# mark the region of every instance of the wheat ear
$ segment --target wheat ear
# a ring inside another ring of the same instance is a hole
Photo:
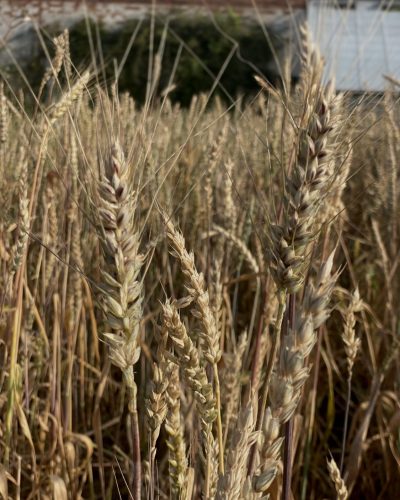
[[[346,406],[343,429],[342,446],[340,464],[340,472],[343,471],[345,451],[346,447],[347,433],[351,394],[352,376],[354,363],[362,341],[356,337],[355,327],[356,325],[356,318],[355,314],[363,309],[363,304],[359,294],[358,288],[357,287],[351,296],[350,302],[344,313],[344,327],[342,337],[345,349],[347,364],[347,387]]]
[[[178,231],[170,220],[164,214],[164,220],[167,230],[167,237],[172,249],[172,254],[180,261],[182,270],[187,282],[187,288],[189,295],[193,298],[195,305],[195,309],[192,314],[199,319],[203,326],[199,334],[201,344],[204,350],[203,354],[205,358],[211,365],[213,369],[215,395],[217,403],[217,424],[219,455],[219,470],[220,474],[224,474],[223,441],[221,411],[219,374],[217,365],[221,357],[220,340],[220,331],[217,326],[217,322],[211,306],[208,292],[206,288],[203,274],[198,272],[195,265],[193,253],[188,252],[185,245],[185,240],[182,234]]]
[[[302,103],[304,110],[299,126],[297,150],[295,152],[293,168],[289,172],[286,178],[282,222],[271,226],[269,235],[271,240],[270,256],[271,270],[279,291],[289,294],[288,319],[288,329],[294,328],[293,321],[296,316],[295,294],[303,286],[305,270],[308,268],[310,260],[307,256],[307,248],[318,233],[316,229],[318,214],[321,207],[321,202],[326,196],[333,177],[332,166],[332,152],[329,146],[335,136],[333,131],[337,125],[336,115],[332,112],[336,105],[333,86],[323,87],[322,82],[322,73],[323,63],[318,51],[306,36],[304,47],[304,59],[302,85]],[[288,417],[286,426],[285,459],[283,486],[283,500],[287,500],[290,494],[291,472],[292,462],[291,458],[293,423]]]
[[[129,398],[129,409],[132,421],[135,452],[134,460],[135,474],[135,498],[140,498],[141,481],[140,448],[136,395],[137,389],[134,377],[134,366],[140,357],[139,335],[140,321],[142,317],[142,301],[143,287],[139,275],[144,259],[139,250],[140,240],[134,224],[137,197],[130,182],[128,165],[118,141],[114,142],[106,169],[105,175],[100,182],[98,196],[99,207],[98,212],[100,226],[102,247],[105,260],[105,266],[101,273],[103,281],[100,287],[101,293],[101,304],[110,332],[103,334],[109,349],[110,361],[121,369],[128,388]]]
[[[3,80],[0,84],[0,152],[3,156],[5,146],[7,142],[9,129],[9,115],[7,102],[7,98],[4,92],[4,85]]]
[[[163,306],[163,321],[175,354],[172,360],[181,367],[183,374],[188,385],[193,391],[200,418],[203,440],[205,448],[206,473],[205,498],[212,498],[212,493],[216,486],[214,478],[215,471],[212,468],[212,461],[215,456],[215,444],[212,429],[212,425],[217,415],[217,408],[216,399],[211,385],[208,380],[205,368],[200,363],[199,354],[190,338],[175,306],[168,301]]]
[[[170,477],[171,491],[173,498],[186,498],[188,466],[186,456],[186,450],[184,437],[183,424],[181,419],[180,404],[180,394],[179,371],[179,367],[170,361],[168,367],[168,385],[166,393],[167,411],[165,422],[165,429],[167,433],[167,444],[169,452],[169,473]]]
[[[337,496],[337,500],[347,500],[348,496],[348,491],[344,481],[341,476],[339,469],[334,459],[330,458],[332,459],[327,461],[327,465],[330,478],[333,483],[334,484]]]
[[[157,357],[156,361],[153,365],[153,376],[150,393],[146,401],[146,407],[147,421],[150,432],[150,490],[154,496],[154,474],[156,451],[156,445],[160,432],[162,424],[166,418],[167,410],[166,394],[169,382],[169,377],[167,371],[167,361],[165,357],[165,347],[167,339],[167,335],[162,335],[158,342]]]
[[[227,470],[225,475],[221,477],[217,492],[216,499],[221,500],[236,500],[243,497],[243,486],[245,482],[247,474],[247,459],[251,448],[258,436],[258,433],[254,431],[255,422],[254,417],[253,402],[251,402],[242,410],[238,419],[237,426],[227,455],[226,466]]]
[[[316,235],[315,226],[320,206],[334,175],[331,149],[328,142],[332,140],[337,121],[333,112],[336,104],[332,86],[322,88],[319,83],[311,90],[306,102],[305,123],[299,130],[299,140],[295,164],[285,183],[285,194],[283,202],[283,223],[271,226],[270,234],[272,245],[270,255],[272,272],[278,287],[286,289],[290,293],[294,293],[299,290],[304,280],[303,273],[309,262],[304,257],[305,251],[308,245]],[[316,64],[318,65],[318,55]]]
[[[10,285],[24,255],[28,241],[29,235],[28,237],[30,225],[28,189],[28,173],[24,150],[21,148],[19,153],[21,169],[18,185],[19,205],[19,212],[18,217],[19,231],[17,240],[12,250],[12,257],[10,273],[8,280]]]
[[[332,253],[322,267],[317,278],[315,286],[311,283],[307,286],[303,303],[296,316],[294,328],[283,337],[278,364],[271,380],[270,395],[270,405],[265,415],[264,426],[264,443],[261,454],[260,471],[254,481],[254,487],[256,492],[265,492],[273,481],[279,469],[280,463],[280,450],[283,439],[279,435],[281,426],[291,418],[299,403],[302,388],[309,375],[309,369],[306,365],[306,360],[316,341],[316,331],[326,320],[330,315],[329,302],[335,285],[337,274],[331,275],[332,270],[334,253]]]
[[[63,95],[59,102],[56,103],[52,110],[49,121],[50,125],[54,125],[58,120],[60,118],[65,115],[71,107],[73,103],[77,101],[81,97],[84,90],[87,86],[89,82],[91,76],[90,71],[86,70],[83,74],[71,88],[70,90]]]

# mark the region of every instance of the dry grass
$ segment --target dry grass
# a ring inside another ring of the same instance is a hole
[[[189,109],[182,109],[166,97],[156,99],[157,80],[151,84],[147,104],[139,109],[128,95],[119,95],[115,84],[109,97],[89,69],[80,75],[71,67],[67,32],[55,39],[55,56],[41,88],[38,105],[29,112],[4,81],[0,88],[0,269],[1,291],[0,353],[0,496],[7,498],[216,498],[221,499],[292,498],[396,498],[400,496],[398,361],[400,289],[399,201],[400,123],[398,103],[389,91],[378,104],[339,95],[322,83],[322,61],[309,40],[304,43],[302,79],[289,96],[264,86],[257,100],[228,109],[217,99],[207,106],[209,95],[195,96]]]

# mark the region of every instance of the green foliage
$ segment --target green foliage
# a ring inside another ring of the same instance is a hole
[[[209,90],[236,44],[237,48],[231,56],[221,79],[221,84],[225,91],[218,87],[216,93],[226,98],[228,93],[235,98],[239,94],[252,95],[259,89],[253,77],[256,66],[269,80],[276,80],[277,74],[273,67],[271,51],[265,38],[262,29],[256,22],[243,19],[231,12],[227,12],[214,18],[201,14],[173,18],[169,20],[165,17],[158,17],[155,22],[154,35],[154,54],[158,51],[164,33],[165,47],[162,56],[162,66],[158,91],[162,91],[168,84],[180,46],[183,44],[174,80],[176,88],[171,97],[184,105],[188,104],[193,94]],[[140,20],[130,20],[118,25],[113,29],[101,23],[87,22],[83,20],[70,28],[70,39],[71,55],[74,65],[80,68],[92,63],[95,56],[97,67],[101,68],[99,77],[109,82],[113,81],[115,76],[115,61],[118,65],[123,57],[132,35]],[[145,98],[150,51],[151,23],[148,17],[142,22],[119,79],[119,91],[129,91],[138,102],[142,102]],[[41,49],[33,62],[29,62],[30,79],[37,88],[44,70],[48,63]],[[52,37],[59,34],[61,29],[58,25],[46,28]],[[48,37],[47,41],[50,54],[54,52]],[[273,34],[273,43],[279,45],[278,37]],[[94,55],[90,48],[94,46]]]

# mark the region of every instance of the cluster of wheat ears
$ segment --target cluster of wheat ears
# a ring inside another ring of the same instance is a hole
[[[286,79],[278,91],[259,78],[261,92],[251,101],[238,98],[229,105],[208,95],[194,96],[188,110],[172,103],[168,92],[158,93],[156,56],[145,104],[139,108],[129,95],[119,95],[117,81],[107,90],[95,70],[79,71],[71,64],[67,31],[54,40],[55,53],[32,105],[4,79],[0,91],[0,292],[0,497],[6,499],[152,498],[195,499],[246,499],[399,498],[400,367],[398,362],[400,287],[399,203],[400,141],[399,107],[393,91],[377,98],[341,95],[323,80],[323,60],[305,33],[301,56],[302,70],[296,87]]]

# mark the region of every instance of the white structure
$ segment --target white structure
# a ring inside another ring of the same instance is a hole
[[[340,0],[327,1],[319,0],[312,0],[308,3],[307,12],[307,18],[313,41],[319,46],[320,50],[326,61],[326,79],[334,77],[337,90],[364,91],[384,91],[388,86],[388,82],[383,75],[391,76],[400,81],[400,10],[386,8],[398,2],[388,1],[385,6],[376,1],[361,0],[350,2],[353,8],[346,8],[346,1]]]

